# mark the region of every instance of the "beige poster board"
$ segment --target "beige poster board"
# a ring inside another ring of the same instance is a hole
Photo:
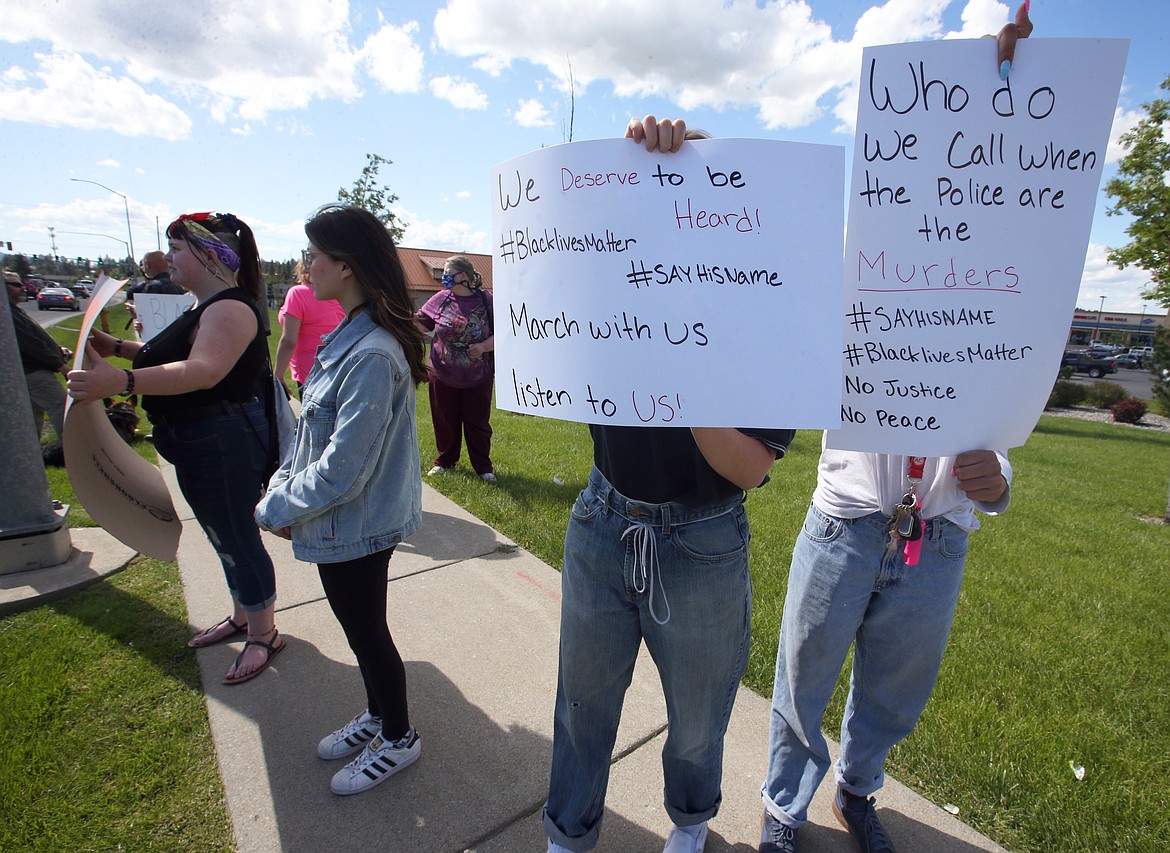
[[[842,425],[827,436],[828,447],[906,455],[949,455],[976,448],[1004,449],[1024,444],[1042,412],[1055,380],[1078,292],[1112,122],[1128,48],[1127,40],[1028,40],[1020,43],[1006,84],[996,74],[994,39],[881,46],[867,49],[863,57],[844,270]]]
[[[70,397],[66,403],[63,443],[67,472],[78,499],[95,522],[121,542],[141,553],[157,559],[171,561],[175,559],[182,527],[159,469],[145,460],[115,432],[100,401],[75,405]],[[75,352],[73,369],[80,369],[84,359],[84,344],[101,310],[125,283],[102,276],[95,284],[94,294],[86,311]]]

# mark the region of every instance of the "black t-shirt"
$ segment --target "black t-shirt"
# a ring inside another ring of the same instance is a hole
[[[594,465],[617,491],[629,498],[649,503],[677,502],[690,506],[700,506],[718,502],[740,493],[741,489],[714,471],[704,458],[688,428],[664,427],[637,427],[589,425],[594,445]],[[741,429],[740,432],[763,441],[780,459],[795,436],[795,430],[773,429]]]
[[[186,292],[182,287],[173,282],[168,272],[161,272],[144,283],[136,292],[176,295],[181,295]]]
[[[202,303],[184,312],[171,324],[140,349],[133,362],[133,368],[143,368],[186,360],[190,355],[193,335],[202,314],[209,306],[221,300],[232,299],[246,303],[257,315],[257,332],[250,344],[226,376],[214,387],[176,395],[142,396],[142,406],[150,415],[177,416],[192,409],[206,407],[222,402],[243,402],[249,400],[262,388],[261,381],[265,376],[268,355],[267,346],[254,302],[238,287],[230,287]]]

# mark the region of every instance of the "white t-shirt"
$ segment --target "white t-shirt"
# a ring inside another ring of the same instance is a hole
[[[840,518],[856,518],[876,512],[890,515],[908,489],[906,456],[823,449],[818,466],[818,482],[812,501],[822,512]],[[1005,453],[996,451],[1003,475],[1010,486],[998,500],[991,504],[971,501],[958,487],[956,478],[951,473],[955,460],[953,456],[928,458],[924,467],[922,479],[916,490],[921,505],[920,512],[924,519],[942,516],[969,531],[980,527],[974,509],[993,516],[1004,512],[1010,502],[1011,467]]]

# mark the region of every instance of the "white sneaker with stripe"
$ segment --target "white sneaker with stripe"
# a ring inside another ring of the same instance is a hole
[[[380,732],[357,757],[334,775],[331,782],[331,790],[338,795],[356,794],[371,788],[390,776],[414,763],[421,754],[421,739],[413,727],[401,739],[392,742],[384,740]]]
[[[358,714],[342,728],[328,735],[320,741],[317,750],[320,758],[330,760],[344,757],[359,751],[379,733],[382,727],[382,718],[373,717],[367,709]]]

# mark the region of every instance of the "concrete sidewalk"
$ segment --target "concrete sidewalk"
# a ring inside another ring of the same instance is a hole
[[[277,624],[289,646],[257,680],[230,688],[220,682],[243,642],[225,644],[198,651],[213,735],[239,851],[379,850],[417,852],[543,853],[547,844],[539,822],[550,766],[560,600],[560,574],[424,484],[424,527],[396,550],[390,565],[389,623],[406,664],[412,721],[424,740],[421,761],[363,795],[339,798],[329,791],[329,778],[345,761],[326,762],[316,757],[316,742],[365,707],[360,674],[322,592],[314,565],[296,562],[288,542],[268,535],[265,540],[276,563],[279,591]],[[627,699],[616,751],[599,851],[658,853],[671,824],[662,807],[660,752],[665,729],[665,710],[655,668],[643,649]],[[756,850],[762,811],[758,790],[764,774],[770,702],[741,688],[726,742],[723,808],[711,824],[707,852]],[[944,811],[891,780],[879,795],[880,814],[901,852],[953,853],[1001,849]],[[218,559],[179,495],[169,466],[163,467],[185,525],[178,556],[191,623],[198,628],[215,623],[228,612],[226,591]],[[832,784],[823,784],[801,837],[803,853],[854,849],[828,810]]]

